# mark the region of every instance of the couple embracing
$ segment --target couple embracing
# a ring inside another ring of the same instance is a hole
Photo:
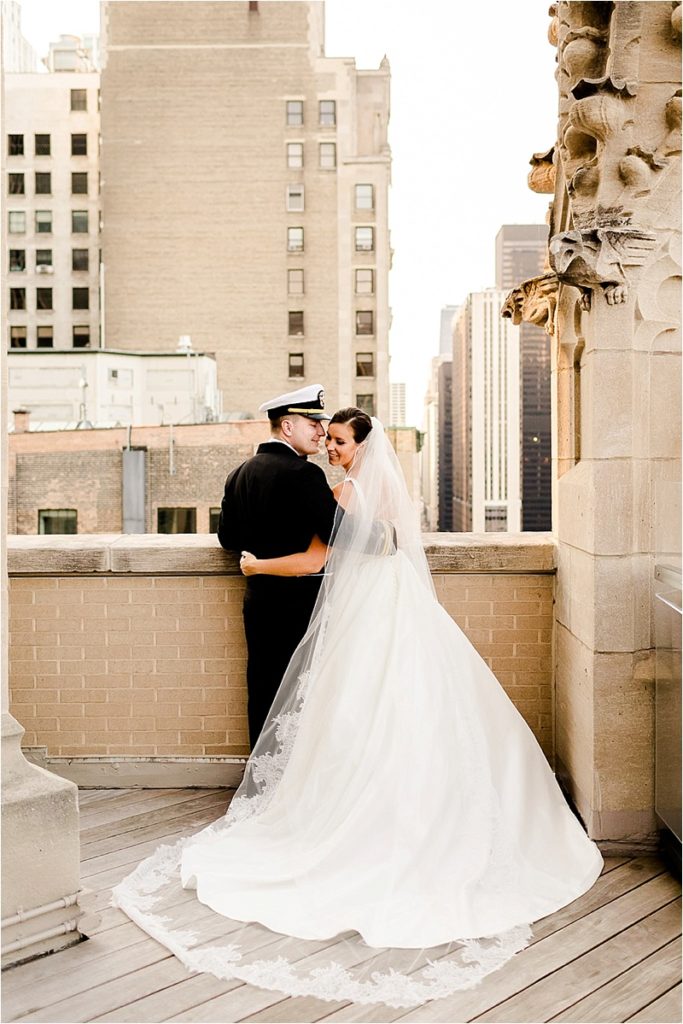
[[[330,418],[325,439],[330,462],[344,469],[344,479],[330,492],[321,469],[302,457],[316,452],[323,435],[322,389],[316,387],[266,403],[274,437],[227,479],[219,536],[224,546],[244,551],[241,564],[248,578],[244,612],[249,652],[249,715],[252,749],[242,782],[224,818],[186,840],[159,850],[114,890],[115,902],[191,969],[299,996],[407,1007],[472,987],[530,942],[531,924],[587,892],[601,871],[602,857],[570,810],[534,737],[485,662],[436,599],[416,516],[397,459],[379,422],[352,408]]]

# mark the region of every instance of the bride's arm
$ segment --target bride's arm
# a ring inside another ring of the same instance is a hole
[[[327,546],[315,535],[306,551],[269,559],[259,559],[249,552],[243,552],[240,561],[240,567],[243,574],[247,576],[261,574],[281,576],[303,576],[319,572],[324,565],[327,555]]]

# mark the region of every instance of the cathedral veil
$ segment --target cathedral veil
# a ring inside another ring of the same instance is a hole
[[[409,1007],[471,987],[529,943],[529,923],[571,901],[593,883],[602,861],[565,805],[542,753],[484,662],[438,604],[424,553],[417,514],[406,489],[401,466],[378,420],[358,450],[329,549],[322,585],[307,632],[294,654],[226,816],[194,836],[158,850],[115,888],[112,901],[191,969],[295,996]],[[518,730],[523,754],[516,755],[514,774],[500,752],[511,729]],[[529,850],[519,848],[518,836],[531,800],[540,808],[537,822],[527,825]],[[544,864],[555,857],[558,875],[541,885],[526,863]],[[523,773],[526,802],[515,793]],[[557,851],[547,836],[550,828],[556,834]]]

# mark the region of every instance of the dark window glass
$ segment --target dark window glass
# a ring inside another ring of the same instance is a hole
[[[38,514],[38,534],[77,534],[77,511],[72,509],[56,509],[54,510],[40,510]]]
[[[217,533],[219,522],[221,509],[218,507],[214,507],[209,510],[209,533]]]
[[[26,288],[10,288],[10,309],[15,310],[26,310]]]
[[[291,378],[304,378],[304,353],[290,353],[288,359],[288,376]]]
[[[319,103],[319,124],[322,126],[334,126],[336,123],[336,100],[321,100]]]
[[[299,126],[303,125],[303,113],[304,105],[302,100],[286,101],[286,122],[288,126]]]
[[[26,251],[22,249],[10,249],[9,254],[9,268],[10,272],[16,272],[25,271],[26,267]]]
[[[8,134],[8,155],[13,156],[24,155],[24,138],[23,134]]]
[[[86,287],[74,287],[72,290],[72,309],[77,310],[85,310],[89,309],[89,289]]]
[[[87,134],[83,133],[78,133],[76,134],[72,133],[71,138],[71,155],[75,156],[80,155],[87,155]]]
[[[71,217],[72,221],[72,233],[88,233],[89,228],[88,215],[88,210],[84,211],[72,211]]]
[[[35,194],[51,194],[51,172],[35,172]]]
[[[356,406],[370,416],[375,416],[375,399],[373,394],[366,393],[364,394],[356,394]]]
[[[70,92],[70,107],[71,111],[83,111],[87,110],[87,91],[83,89],[72,89]]]
[[[53,348],[53,326],[38,326],[36,338],[37,348]]]
[[[374,316],[373,311],[356,311],[356,335],[374,335]]]
[[[27,346],[27,330],[26,326],[12,326],[10,329],[10,347],[14,349],[20,348],[24,350]]]
[[[90,327],[87,325],[77,325],[73,327],[72,340],[72,344],[73,348],[90,348]]]
[[[289,311],[288,316],[288,335],[304,335],[304,315],[303,311]]]
[[[374,353],[356,353],[356,377],[374,377]]]
[[[34,137],[34,143],[35,155],[51,155],[51,138],[50,134],[38,133]]]
[[[89,249],[78,249],[72,249],[72,271],[89,271]]]
[[[157,511],[157,532],[165,534],[196,533],[196,508],[159,508]]]
[[[36,289],[36,306],[37,310],[53,310],[53,289],[40,287]]]
[[[88,194],[88,176],[87,172],[72,172],[71,177],[71,190],[72,194]]]
[[[20,173],[10,172],[8,175],[8,193],[12,195],[21,195],[25,194],[25,178],[24,173]]]
[[[43,267],[48,267],[52,268],[53,264],[52,249],[36,249],[36,268]]]

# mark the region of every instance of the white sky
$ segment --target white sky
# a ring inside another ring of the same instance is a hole
[[[326,55],[355,57],[359,68],[376,68],[386,52],[392,69],[390,139],[393,157],[390,222],[394,260],[390,283],[390,300],[393,312],[390,379],[408,382],[408,421],[419,426],[431,358],[438,353],[440,308],[462,301],[467,293],[495,284],[494,241],[502,223],[543,223],[550,197],[530,193],[525,182],[531,153],[548,149],[554,142],[557,103],[554,50],[547,40],[549,0],[417,0],[326,0]],[[99,31],[98,0],[22,0],[22,32],[42,56],[60,33],[84,34]]]

